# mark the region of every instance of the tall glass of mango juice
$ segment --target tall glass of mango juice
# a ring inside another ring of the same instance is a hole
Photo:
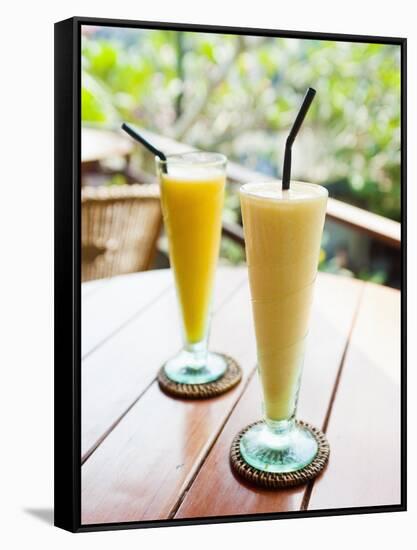
[[[185,384],[200,384],[214,381],[223,375],[227,367],[225,359],[220,355],[208,351],[207,347],[209,328],[210,309],[221,234],[221,222],[226,178],[225,173],[227,160],[225,156],[215,153],[192,152],[168,157],[165,161],[156,158],[157,170],[160,184],[163,215],[168,241],[170,261],[173,270],[182,320],[184,347],[180,353],[165,364],[165,373],[171,380]]]
[[[291,472],[302,468],[313,461],[318,449],[317,443],[312,434],[294,421],[302,369],[306,336],[308,331],[310,310],[315,282],[328,193],[324,187],[306,183],[291,182],[290,190],[282,190],[280,182],[245,184],[240,188],[240,193],[257,349],[259,371],[263,393],[265,420],[246,431],[240,442],[240,452],[247,463],[260,470],[272,472]]]

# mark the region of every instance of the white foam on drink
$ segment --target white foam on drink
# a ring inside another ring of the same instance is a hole
[[[180,180],[185,182],[190,181],[204,181],[218,178],[224,175],[224,170],[217,167],[204,166],[200,166],[196,164],[191,164],[187,166],[183,165],[174,165],[170,164],[168,168],[168,173],[163,175],[164,180]]]
[[[251,183],[241,186],[241,192],[245,194],[253,196],[260,199],[283,201],[298,201],[309,200],[329,195],[328,194],[327,190],[319,185],[302,182],[291,182],[290,189],[286,190],[282,190],[282,185],[280,181],[274,182]]]
[[[170,179],[181,180],[185,182],[199,180],[203,181],[222,177],[225,173],[225,169],[226,157],[218,153],[192,152],[175,155],[167,157],[167,174],[164,174],[164,179]]]

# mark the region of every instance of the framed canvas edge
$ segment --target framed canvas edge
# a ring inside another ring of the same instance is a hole
[[[140,528],[268,520],[407,511],[407,374],[406,369],[407,321],[406,316],[407,272],[406,234],[407,212],[406,192],[407,182],[407,38],[306,31],[299,31],[116,19],[74,16],[54,24],[54,274],[54,342],[55,346],[54,361],[54,525],[72,532],[83,532]],[[81,65],[80,61],[81,25],[87,25],[230,34],[260,35],[278,37],[400,45],[401,58],[401,311],[401,500],[399,504],[361,507],[210,517],[82,525],[81,520],[81,268],[80,262],[81,230],[80,202],[81,124]]]
[[[80,526],[81,513],[80,502],[81,477],[80,444],[81,427],[80,350],[81,319],[80,296],[80,262],[79,219],[80,173],[80,101],[79,24],[72,18],[54,24],[54,221],[55,225],[54,240],[54,465],[54,525],[75,533]]]

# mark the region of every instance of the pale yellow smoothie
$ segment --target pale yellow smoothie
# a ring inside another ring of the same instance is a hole
[[[173,268],[182,315],[186,339],[188,343],[199,343],[205,336],[218,256],[221,233],[221,219],[224,199],[225,179],[224,169],[213,167],[179,166],[169,166],[169,173],[160,174],[161,193],[164,221],[168,237],[170,261]]]
[[[282,190],[281,181],[243,185],[240,192],[247,260],[248,265],[259,369],[264,396],[265,413],[268,419],[277,421],[287,419],[294,413],[303,361],[305,340],[307,334],[314,282],[316,275],[328,193],[324,187],[308,183],[292,182],[289,190]]]

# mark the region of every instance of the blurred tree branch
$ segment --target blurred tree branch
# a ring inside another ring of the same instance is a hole
[[[248,45],[245,37],[238,35],[235,50],[227,62],[224,63],[208,74],[208,81],[204,93],[194,98],[190,105],[177,120],[172,129],[172,138],[182,141],[189,130],[199,118],[205,107],[211,95],[216,89],[226,78],[228,73],[235,63],[241,53],[248,49]],[[263,44],[271,38],[263,37],[256,42],[255,47],[256,48]]]

